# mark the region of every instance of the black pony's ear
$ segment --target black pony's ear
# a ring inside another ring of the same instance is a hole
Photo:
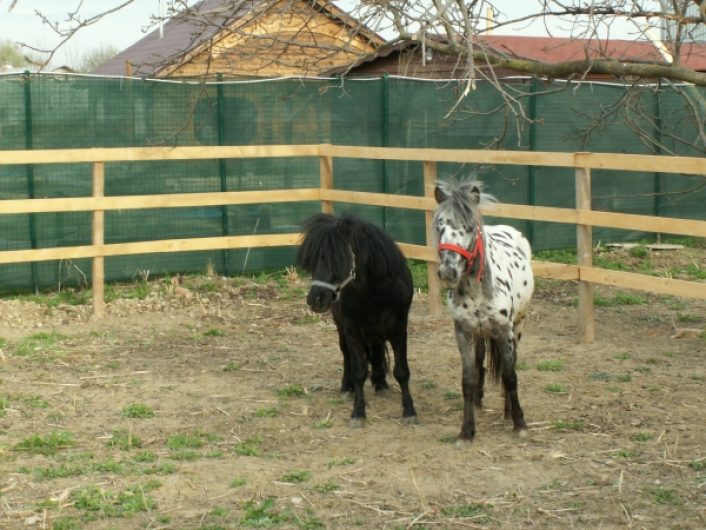
[[[476,185],[474,185],[471,190],[471,196],[474,202],[477,204],[480,202],[480,198],[481,194],[480,188]]]
[[[437,185],[434,190],[434,196],[437,203],[440,204],[446,200],[447,198],[448,200],[448,195]]]

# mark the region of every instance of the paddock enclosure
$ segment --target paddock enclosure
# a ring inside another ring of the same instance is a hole
[[[343,529],[592,528],[703,529],[706,464],[705,339],[696,335],[674,338],[674,326],[704,329],[705,301],[647,294],[639,300],[611,287],[595,287],[607,304],[596,306],[596,340],[590,344],[577,344],[576,284],[558,280],[539,280],[520,349],[518,377],[529,433],[519,440],[503,417],[501,389],[488,384],[475,442],[464,451],[454,447],[462,412],[459,355],[448,315],[430,315],[428,294],[416,293],[410,321],[409,360],[419,425],[401,425],[397,385],[381,396],[366,386],[368,420],[366,429],[349,429],[351,403],[339,396],[341,359],[332,320],[310,314],[304,300],[309,281],[292,274],[274,278],[174,277],[151,281],[145,298],[134,298],[134,283],[107,305],[105,319],[92,320],[90,304],[58,306],[14,299],[0,299],[0,528],[172,529]],[[686,266],[706,255],[703,248],[651,255],[654,267]]]

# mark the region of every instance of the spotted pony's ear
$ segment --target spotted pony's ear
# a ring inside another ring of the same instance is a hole
[[[479,204],[480,200],[481,193],[480,188],[476,185],[474,185],[471,190],[471,197],[476,204]]]
[[[438,204],[440,204],[446,200],[447,198],[448,200],[448,195],[437,185],[434,190],[434,197]]]

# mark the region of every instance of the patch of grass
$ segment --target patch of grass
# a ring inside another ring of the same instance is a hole
[[[62,352],[57,346],[58,342],[67,337],[55,332],[41,332],[29,336],[21,340],[14,350],[15,356],[25,357],[31,359],[36,359],[42,357],[46,354],[57,354]]]
[[[307,325],[317,323],[321,321],[320,316],[315,314],[304,314],[292,319],[292,323],[296,325]]]
[[[517,361],[516,364],[515,369],[518,371],[530,370],[530,364],[524,361]]]
[[[52,530],[80,530],[81,526],[80,522],[76,519],[72,517],[63,517],[63,516],[54,520],[52,526]]]
[[[4,396],[0,395],[0,418],[6,416],[7,410],[9,407],[10,399],[6,396]]]
[[[304,387],[298,384],[293,384],[277,390],[277,395],[284,398],[297,397],[304,397],[307,393]]]
[[[456,391],[447,391],[442,395],[443,399],[450,400],[458,399],[462,397],[460,393]]]
[[[136,403],[135,404],[131,404],[124,407],[121,413],[123,417],[134,418],[151,418],[155,416],[155,413],[153,409],[147,405]]]
[[[581,420],[563,421],[565,420],[557,420],[552,423],[552,428],[556,430],[567,430],[578,431],[584,429],[584,422]]]
[[[408,260],[407,262],[412,275],[414,288],[422,292],[428,292],[428,265],[426,262],[415,260]]]
[[[333,480],[328,481],[323,483],[317,484],[313,486],[313,490],[319,493],[323,494],[332,492],[340,489],[339,485]]]
[[[279,415],[279,409],[274,406],[269,407],[261,408],[255,412],[255,416],[260,418],[265,417],[275,417]]]
[[[642,443],[647,442],[654,440],[654,435],[650,433],[644,432],[640,432],[642,433],[637,433],[632,435],[630,438],[634,441]]]
[[[72,434],[66,431],[53,431],[44,437],[35,434],[18,443],[15,447],[16,450],[30,453],[46,455],[47,456],[55,454],[59,450],[69,447],[75,444]]]
[[[351,465],[355,463],[355,459],[348,457],[344,458],[330,461],[326,464],[327,468],[331,468],[340,466]]]
[[[259,447],[262,443],[261,439],[257,437],[253,438],[250,438],[235,444],[232,450],[237,454],[243,456],[255,457],[260,456],[261,452]]]
[[[31,473],[38,480],[54,479],[59,478],[63,478],[83,475],[86,471],[85,466],[66,464],[63,463],[56,466],[30,469],[23,468],[20,472]]]
[[[544,372],[558,372],[563,370],[564,366],[564,362],[561,360],[555,359],[557,360],[550,360],[542,361],[537,364],[537,370]]]
[[[140,451],[132,457],[132,461],[136,463],[153,463],[157,461],[157,456],[154,452],[150,451]]]
[[[112,436],[107,445],[110,447],[117,448],[124,451],[127,451],[132,449],[141,447],[141,441],[139,437],[130,431],[124,430],[113,430]]]
[[[448,434],[450,435],[442,435],[439,439],[440,442],[444,444],[454,444],[457,440],[457,436]]]
[[[596,306],[607,307],[612,307],[624,305],[643,305],[648,303],[648,300],[646,296],[620,291],[609,297],[604,297],[598,292],[594,293],[594,303]]]
[[[434,381],[428,380],[424,380],[421,384],[421,388],[427,390],[431,390],[436,389],[437,385]]]
[[[186,461],[188,462],[197,460],[201,457],[201,453],[195,450],[191,449],[182,449],[178,450],[174,450],[169,456],[170,459],[180,461]]]
[[[230,361],[224,366],[223,371],[226,372],[233,372],[238,371],[241,367],[241,365],[233,361]]]
[[[479,503],[471,503],[469,504],[455,505],[444,507],[441,513],[447,517],[458,518],[475,518],[486,513],[488,509],[492,509],[493,506],[489,504]]]
[[[138,484],[121,491],[105,490],[97,486],[90,486],[76,490],[70,495],[70,499],[76,508],[96,516],[109,517],[123,517],[144,511],[151,511],[155,509],[156,505],[153,499],[146,493],[160,486],[159,482],[151,481],[146,484]]]
[[[28,395],[20,398],[20,400],[27,408],[32,409],[47,409],[49,406],[49,402],[40,396],[34,395]]]
[[[549,393],[567,393],[569,388],[562,384],[556,383],[548,383],[544,388],[545,391]]]
[[[297,484],[307,481],[311,478],[311,472],[304,470],[294,470],[282,476],[279,480],[286,483]]]
[[[642,245],[636,245],[638,246],[632,247],[628,250],[628,254],[632,257],[641,259],[649,256],[649,249]]]
[[[653,500],[656,504],[673,505],[675,506],[683,504],[683,501],[675,490],[670,489],[657,486],[650,491]]]
[[[545,261],[568,264],[577,264],[576,250],[572,249],[555,249],[553,250],[543,250],[535,253],[534,258],[539,261]]]
[[[318,421],[313,424],[313,428],[321,430],[331,428],[333,425],[333,421],[331,418],[327,417]]]
[[[224,336],[224,332],[220,329],[218,328],[210,328],[203,332],[203,336],[206,337],[220,337]]]
[[[214,442],[219,439],[216,435],[196,431],[190,434],[181,434],[170,436],[167,440],[166,446],[173,451],[176,451],[186,449],[200,449],[207,442]]]
[[[87,289],[64,289],[60,291],[35,294],[21,295],[17,297],[20,300],[33,302],[43,306],[54,307],[61,305],[84,305],[90,302],[92,297],[92,291]]]
[[[706,458],[701,458],[703,459],[695,460],[693,461],[688,464],[690,468],[696,471],[702,471],[706,470]]]
[[[237,488],[242,486],[246,484],[247,480],[243,477],[236,477],[229,482],[229,487],[233,488]]]
[[[632,357],[631,354],[630,354],[626,352],[622,352],[615,355],[614,358],[617,360],[627,360],[631,358]]]
[[[239,522],[243,527],[260,528],[267,528],[281,524],[287,521],[275,508],[275,500],[272,498],[267,498],[258,502],[251,500],[246,502],[243,508],[243,516]]]

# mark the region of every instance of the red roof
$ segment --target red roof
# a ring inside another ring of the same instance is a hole
[[[582,61],[588,59],[606,59],[668,64],[670,63],[660,52],[656,44],[648,41],[614,40],[605,40],[595,39],[591,40],[551,37],[485,35],[480,37],[480,41],[497,51],[514,57],[534,60],[549,63],[555,63],[571,61]],[[684,66],[697,71],[706,71],[706,44],[694,43],[683,43],[679,63]]]

